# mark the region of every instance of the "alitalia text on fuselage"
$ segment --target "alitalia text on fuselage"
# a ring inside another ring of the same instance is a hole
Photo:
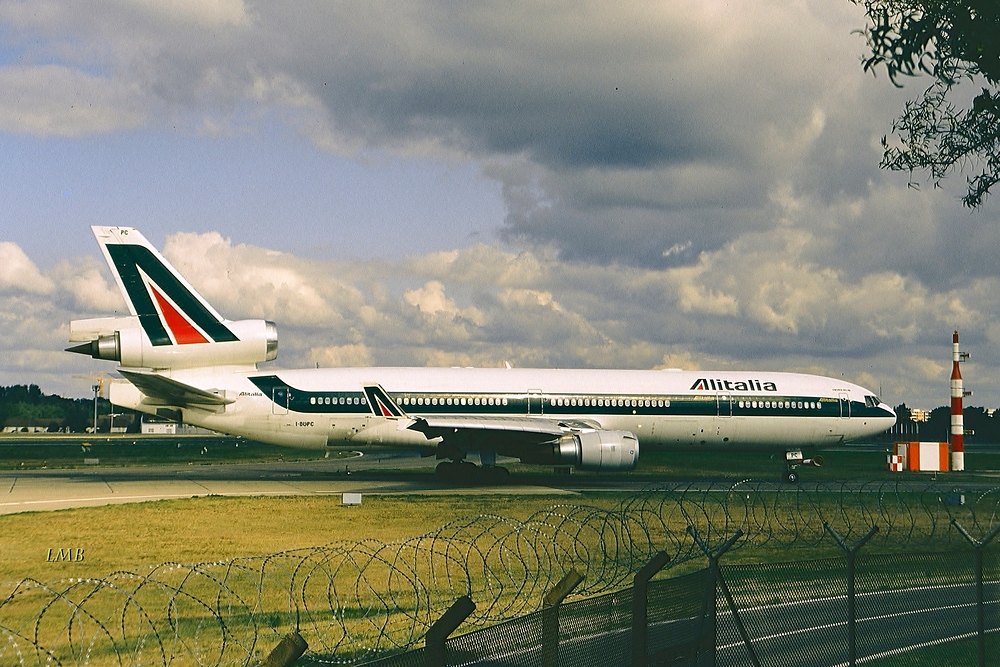
[[[767,392],[778,392],[777,385],[773,382],[762,382],[758,379],[737,380],[721,379],[707,379],[703,377],[699,377],[690,388],[693,391],[729,391],[744,392],[748,391]]]

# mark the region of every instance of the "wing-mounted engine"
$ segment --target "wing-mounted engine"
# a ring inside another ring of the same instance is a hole
[[[532,457],[530,462],[555,465],[568,465],[587,470],[631,470],[637,465],[639,454],[639,445],[637,437],[632,432],[607,430],[576,431],[563,435],[555,444],[551,445],[551,451],[544,454],[537,459]]]
[[[220,335],[213,331],[204,333],[192,327],[184,338],[172,328],[170,335],[152,342],[138,317],[102,318],[70,322],[70,341],[83,343],[67,349],[72,352],[89,355],[96,359],[116,361],[126,368],[176,369],[216,366],[246,366],[273,360],[277,357],[278,344],[277,329],[273,322],[261,320],[222,321],[218,324],[228,333]]]

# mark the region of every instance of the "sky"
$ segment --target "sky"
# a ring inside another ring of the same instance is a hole
[[[974,212],[961,206],[967,176],[957,172],[937,187],[923,176],[880,171],[881,142],[906,102],[931,82],[911,79],[902,90],[862,69],[864,14],[848,0],[647,1],[529,0],[517,3],[414,0],[257,3],[241,0],[0,1],[0,385],[35,383],[48,393],[89,396],[88,375],[114,366],[66,352],[69,320],[112,315],[124,307],[89,229],[90,225],[138,227],[215,307],[229,319],[268,318],[280,327],[278,367],[405,365],[788,370],[844,378],[881,393],[886,402],[928,408],[948,404],[952,330],[958,329],[971,359],[962,368],[973,405],[1000,407],[1000,241],[995,198]]]

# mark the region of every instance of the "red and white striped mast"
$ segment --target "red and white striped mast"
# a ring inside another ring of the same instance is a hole
[[[956,329],[953,335],[953,369],[950,382],[951,388],[951,428],[950,437],[952,450],[951,461],[953,471],[964,471],[964,439],[963,398],[965,394],[959,364],[968,358],[969,354],[960,352],[959,345],[959,333]]]

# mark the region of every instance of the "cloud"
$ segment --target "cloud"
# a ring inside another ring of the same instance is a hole
[[[242,0],[122,0],[121,4],[125,6],[133,6],[165,19],[192,23],[202,26],[212,27],[217,26],[237,26],[250,24],[250,17]]]
[[[311,349],[309,357],[320,367],[354,367],[371,365],[371,354],[366,345],[349,344],[343,345],[322,347]]]
[[[821,146],[868,141],[888,117],[884,97],[869,94],[855,58],[861,42],[850,34],[864,19],[849,3],[836,10],[801,3],[758,0],[738,6],[634,1],[612,7],[596,1],[562,5],[543,2],[442,5],[430,0],[377,0],[361,4],[265,3],[249,9],[237,0],[158,2],[154,0],[106,0],[86,6],[44,0],[38,3],[8,3],[0,17],[11,28],[8,40],[26,64],[9,70],[31,94],[10,97],[7,130],[73,136],[151,123],[218,135],[279,118],[313,138],[321,148],[364,157],[429,155],[477,160],[502,185],[509,211],[504,238],[551,245],[572,258],[662,266],[695,259],[700,251],[717,249],[737,235],[772,223],[761,211],[771,190],[784,179],[813,186],[834,171],[854,178],[875,173],[876,148],[867,146],[868,170],[841,164]],[[668,250],[690,243],[690,252],[670,254]],[[859,133],[858,118],[870,119]]]
[[[403,293],[403,300],[415,307],[422,312],[431,315],[442,312],[453,316],[457,314],[458,310],[453,300],[447,298],[444,293],[444,286],[441,282],[434,280],[427,283],[420,289],[409,290]]]
[[[37,267],[17,245],[11,242],[0,242],[0,290],[14,290],[43,295],[51,293],[54,288],[53,281],[41,274]]]
[[[145,120],[141,101],[129,84],[56,65],[43,65],[26,67],[0,67],[0,87],[5,91],[0,101],[0,130],[42,136],[59,135],[72,137],[137,127]]]
[[[168,237],[162,253],[205,297],[230,318],[255,318],[282,319],[292,324],[327,325],[339,319],[334,298],[341,295],[349,302],[353,294],[351,289],[328,276],[321,276],[289,256],[243,245],[236,246],[216,232],[207,234],[179,233]]]
[[[63,293],[70,298],[70,307],[78,312],[103,314],[114,313],[121,315],[127,313],[127,306],[116,284],[108,279],[106,267],[95,258],[86,258],[81,261],[62,261],[50,273],[53,279]]]

